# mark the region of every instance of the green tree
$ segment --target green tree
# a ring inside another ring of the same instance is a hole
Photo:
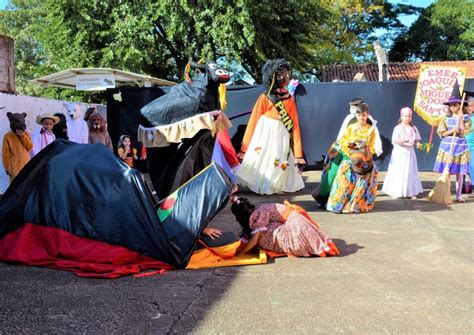
[[[389,53],[389,60],[394,61],[402,62],[405,61],[432,61],[459,60],[474,59],[474,23],[472,19],[472,14],[474,11],[474,3],[470,0],[438,0],[437,2],[423,10],[419,17],[408,30],[399,35],[395,40],[392,48]]]
[[[373,48],[372,43],[378,38],[374,33],[379,29],[385,29],[392,32],[401,30],[404,26],[397,17],[401,14],[416,14],[420,9],[414,6],[399,4],[392,4],[387,1],[382,0],[374,1],[352,0],[335,0],[333,1],[326,1],[327,5],[331,12],[326,21],[320,26],[319,33],[323,35],[324,44],[316,49],[316,55],[324,64],[351,63],[358,61],[364,62],[373,60]]]
[[[413,6],[395,6],[383,0],[366,1],[360,0],[226,0],[219,1],[203,0],[108,0],[10,0],[10,10],[0,11],[0,33],[7,33],[15,38],[18,88],[22,94],[68,99],[75,97],[88,100],[97,99],[93,94],[50,88],[44,89],[31,84],[27,80],[69,68],[90,67],[111,67],[181,82],[184,76],[185,67],[189,59],[224,59],[229,62],[238,62],[259,83],[261,78],[261,68],[268,58],[286,58],[303,78],[317,73],[323,65],[331,63],[352,63],[370,58],[372,35],[377,28],[396,28],[401,26],[397,14],[414,10]]]

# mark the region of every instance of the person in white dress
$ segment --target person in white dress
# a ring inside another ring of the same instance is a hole
[[[419,148],[421,137],[417,128],[412,123],[412,110],[408,107],[403,107],[400,112],[400,123],[393,129],[392,139],[393,149],[388,169],[382,189],[383,192],[395,198],[402,197],[409,197],[415,200],[417,195],[423,192],[423,188],[418,175],[418,171],[416,154],[414,148]]]

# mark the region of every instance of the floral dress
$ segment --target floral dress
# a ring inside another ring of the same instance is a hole
[[[259,238],[257,243],[260,248],[279,253],[301,257],[335,255],[339,254],[339,252],[334,244],[327,235],[320,231],[316,223],[309,219],[309,215],[300,207],[289,204],[268,203],[258,206],[251,215],[249,222],[253,234],[260,233]]]

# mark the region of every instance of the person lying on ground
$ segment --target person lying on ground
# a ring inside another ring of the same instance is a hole
[[[339,252],[336,246],[325,233],[320,230],[318,225],[301,206],[293,205],[286,201],[282,204],[278,203],[268,203],[255,206],[245,198],[232,196],[231,201],[232,203],[231,210],[242,229],[241,233],[241,237],[244,243],[249,241],[239,252],[239,254],[251,252],[255,248],[264,249],[278,254],[282,254],[300,257],[318,256],[322,257],[329,256],[338,256]]]

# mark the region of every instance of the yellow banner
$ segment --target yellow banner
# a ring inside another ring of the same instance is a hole
[[[440,118],[444,113],[447,107],[443,103],[447,101],[451,95],[456,79],[462,94],[467,71],[467,68],[463,67],[436,66],[430,65],[421,65],[420,70],[414,104],[414,109],[416,113],[432,126],[437,126]]]

